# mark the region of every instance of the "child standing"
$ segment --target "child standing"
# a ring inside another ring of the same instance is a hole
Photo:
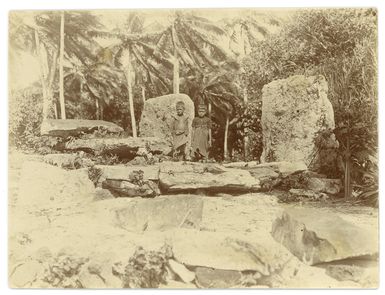
[[[178,101],[176,105],[176,116],[173,116],[172,119],[173,120],[171,125],[173,140],[173,158],[176,160],[186,160],[187,156],[186,150],[188,141],[189,141],[189,136],[188,138],[189,133],[188,120],[189,120],[188,116],[184,114],[185,106],[182,101]]]
[[[207,110],[207,106],[202,104],[198,106],[198,117],[193,118],[192,127],[192,156],[198,160],[202,159],[205,161],[207,161],[209,153],[209,149],[211,146],[211,120],[206,116]]]

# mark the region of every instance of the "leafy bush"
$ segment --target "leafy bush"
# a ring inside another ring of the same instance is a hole
[[[10,144],[22,149],[31,149],[36,150],[43,146],[40,137],[40,127],[42,119],[42,95],[38,89],[34,87],[32,87],[16,92],[10,94],[9,105],[9,136]]]

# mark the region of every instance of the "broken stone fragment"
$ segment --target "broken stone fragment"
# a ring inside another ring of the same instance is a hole
[[[168,262],[170,268],[183,282],[188,283],[192,282],[195,278],[195,273],[187,269],[183,264],[179,263],[172,259],[171,258]]]
[[[204,267],[197,267],[195,271],[196,277],[197,285],[202,288],[229,288],[240,285],[241,281],[241,272],[232,270],[227,270],[215,269]]]

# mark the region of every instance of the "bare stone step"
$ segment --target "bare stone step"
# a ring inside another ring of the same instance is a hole
[[[198,190],[205,190],[211,192],[245,192],[256,191],[260,188],[258,180],[251,176],[249,172],[244,170],[227,168],[221,165],[209,163],[207,164],[183,162],[164,162],[160,164],[160,172],[159,177],[161,190],[167,193],[190,192],[194,192]]]
[[[286,247],[293,254],[305,263],[311,265],[354,257],[359,257],[367,255],[375,255],[378,251],[378,239],[377,234],[374,230],[370,232],[353,224],[346,221],[335,214],[322,212],[315,209],[305,208],[307,209],[288,209],[279,217],[273,222],[272,231],[272,235],[274,239]]]
[[[114,225],[132,232],[157,231],[162,231],[177,228],[200,228],[202,218],[203,202],[200,197],[187,195],[177,195],[175,196],[161,196],[154,199],[123,199],[107,200],[98,202],[98,206],[105,206],[105,208],[100,214],[110,217]]]
[[[65,138],[71,136],[77,136],[86,133],[91,133],[97,130],[102,130],[108,133],[119,133],[125,131],[121,127],[111,122],[100,120],[67,119],[65,120],[61,119],[47,119],[42,122],[41,129],[41,135],[45,135]]]
[[[172,151],[170,145],[163,139],[152,137],[143,137],[139,138],[127,137],[125,138],[102,138],[80,139],[75,139],[66,143],[65,145],[65,149],[70,150],[80,150],[100,155],[107,154],[115,154],[122,158],[132,159],[136,156],[145,153],[150,152],[153,154],[168,154]]]

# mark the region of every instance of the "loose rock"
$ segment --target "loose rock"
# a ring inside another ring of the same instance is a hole
[[[240,285],[241,281],[241,272],[232,270],[226,270],[214,269],[203,267],[197,267],[195,271],[196,275],[197,285],[202,288],[229,288]]]

